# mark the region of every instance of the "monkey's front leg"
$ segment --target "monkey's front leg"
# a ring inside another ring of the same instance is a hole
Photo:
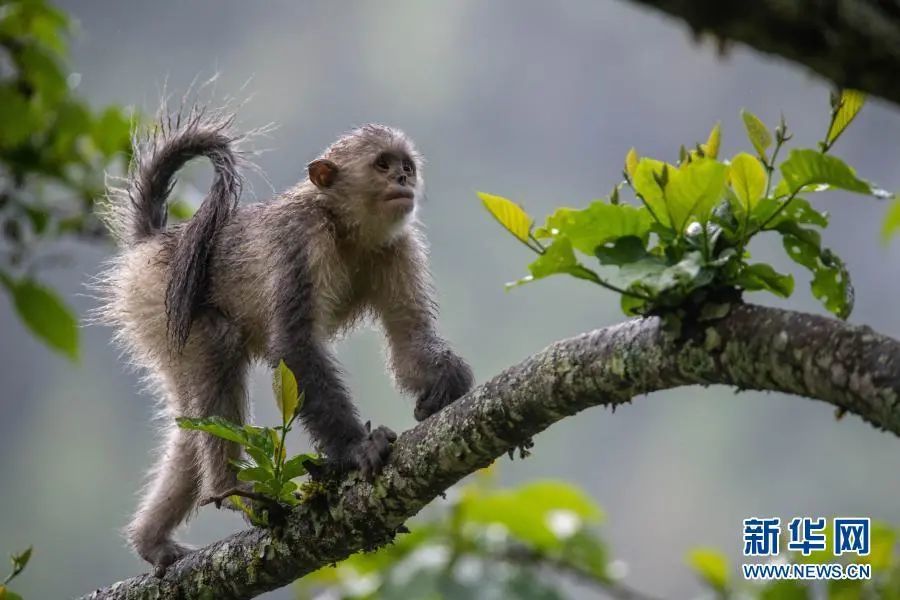
[[[417,399],[413,416],[420,421],[424,420],[467,393],[474,383],[473,374],[468,364],[450,348],[448,343],[435,332],[431,313],[420,307],[428,305],[424,300],[410,305],[396,304],[383,311],[382,315],[389,344],[391,366],[398,384],[404,389],[416,395]]]
[[[420,421],[424,420],[467,393],[472,387],[474,379],[471,369],[466,362],[449,348],[443,340],[435,337],[426,341],[424,345],[430,348],[423,357],[430,370],[423,389],[417,399],[413,416]]]
[[[358,469],[364,478],[370,479],[380,472],[388,459],[391,449],[391,444],[397,437],[393,431],[383,426],[372,429],[360,422],[348,390],[341,379],[339,369],[335,361],[323,344],[313,335],[310,326],[305,332],[295,325],[294,331],[297,336],[291,342],[276,343],[275,347],[284,349],[282,354],[273,356],[273,363],[281,356],[297,378],[299,388],[306,396],[299,416],[321,451],[326,454],[329,465],[342,471]]]

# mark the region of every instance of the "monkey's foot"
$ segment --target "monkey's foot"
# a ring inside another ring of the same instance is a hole
[[[369,434],[352,449],[349,457],[352,465],[359,470],[363,478],[371,480],[382,470],[391,452],[391,445],[397,438],[397,434],[385,426],[379,426],[375,430],[371,430],[371,422],[366,422],[366,428]]]
[[[153,565],[153,575],[158,578],[163,577],[169,566],[193,550],[193,548],[180,544],[171,540],[165,540],[165,541],[139,553],[142,557]]]
[[[451,356],[441,368],[440,375],[431,387],[417,399],[413,416],[420,422],[436,413],[465,394],[471,389],[473,382],[473,376],[470,368],[459,357]]]

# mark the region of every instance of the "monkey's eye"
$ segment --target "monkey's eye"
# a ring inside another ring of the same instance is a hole
[[[402,164],[404,172],[410,175],[414,174],[415,168],[413,162],[409,159],[404,159]]]
[[[380,154],[376,159],[374,164],[377,169],[383,171],[387,171],[389,168],[389,161],[388,157],[384,154]]]

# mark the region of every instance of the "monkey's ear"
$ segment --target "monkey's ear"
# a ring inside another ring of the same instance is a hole
[[[322,189],[329,188],[335,181],[340,168],[333,162],[326,159],[317,159],[308,164],[308,169],[309,177],[312,183],[317,187]]]

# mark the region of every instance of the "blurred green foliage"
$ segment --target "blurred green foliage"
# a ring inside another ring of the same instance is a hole
[[[298,581],[298,597],[307,598],[324,589],[329,591],[328,597],[346,599],[409,599],[441,598],[454,599],[509,598],[554,600],[566,597],[555,581],[542,576],[543,571],[567,573],[611,593],[625,591],[610,572],[608,550],[595,529],[603,520],[604,513],[584,492],[566,483],[546,480],[531,482],[513,489],[501,489],[494,486],[493,468],[476,473],[475,481],[455,493],[449,505],[431,518],[417,521],[411,533],[399,535],[393,544],[375,552],[357,554],[333,567],[326,567]]]
[[[48,345],[73,359],[78,357],[77,319],[57,294],[35,280],[35,272],[41,264],[56,259],[46,248],[62,239],[97,239],[106,235],[93,213],[93,201],[104,193],[105,171],[123,172],[130,155],[130,118],[121,108],[113,106],[95,112],[74,93],[79,75],[66,73],[67,39],[73,27],[66,14],[41,0],[11,0],[0,5],[0,228],[0,280],[25,324]]]
[[[416,520],[411,533],[399,535],[393,544],[374,552],[357,554],[333,567],[326,567],[296,582],[298,598],[324,597],[345,600],[379,599],[384,600],[471,600],[505,598],[557,600],[570,597],[560,585],[561,575],[595,588],[605,596],[640,599],[650,597],[624,584],[623,577],[628,568],[615,558],[597,528],[604,520],[603,511],[582,491],[569,483],[547,480],[531,482],[509,490],[495,487],[493,466],[476,474],[475,479],[452,496],[450,504],[428,518]],[[853,559],[872,565],[872,580],[819,582],[778,581],[762,583],[747,581],[720,551],[701,547],[688,553],[686,563],[714,597],[771,600],[808,600],[816,597],[847,600],[871,598],[900,599],[900,558],[896,550],[898,531],[883,523],[873,522],[870,556]],[[833,563],[837,560],[829,550],[804,557],[798,553],[782,557],[789,562]],[[827,588],[827,595],[815,595],[814,590]]]
[[[742,292],[764,290],[786,298],[792,294],[795,280],[766,263],[751,263],[747,245],[754,236],[769,231],[780,234],[787,257],[811,271],[811,292],[831,313],[846,319],[853,308],[853,289],[843,261],[822,244],[820,230],[828,226],[828,215],[815,209],[807,198],[823,190],[839,189],[886,199],[892,195],[857,177],[850,165],[827,153],[861,109],[865,98],[859,91],[847,90],[832,98],[831,120],[817,149],[793,149],[785,160],[777,162],[779,151],[792,138],[783,119],[773,134],[759,118],[744,110],[741,115],[753,153],[741,152],[727,161],[718,159],[721,131],[717,124],[705,142],[690,150],[682,146],[675,164],[638,156],[634,148],[626,154],[624,179],[609,196],[582,209],[559,208],[539,228],[520,206],[503,197],[479,193],[487,210],[515,237],[539,256],[529,267],[530,275],[510,285],[518,285],[563,272],[620,293],[625,315],[663,315],[669,325],[679,328],[685,317],[700,321],[724,316]],[[603,271],[599,272],[582,264],[575,252],[595,258]],[[638,205],[623,204],[619,192],[630,188]]]

